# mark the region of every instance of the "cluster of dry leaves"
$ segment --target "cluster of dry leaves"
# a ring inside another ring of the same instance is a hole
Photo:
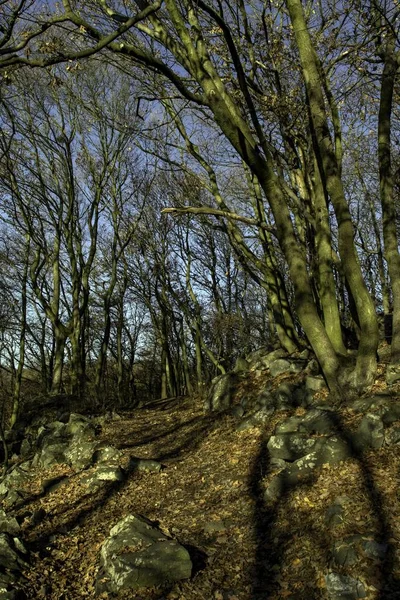
[[[326,598],[325,576],[332,568],[331,549],[335,541],[352,534],[373,534],[376,540],[387,542],[389,550],[383,563],[366,558],[342,572],[359,578],[364,583],[369,599],[400,597],[400,560],[399,447],[384,448],[364,456],[362,462],[355,459],[317,470],[313,481],[294,489],[273,506],[265,506],[262,493],[273,475],[269,466],[265,446],[277,423],[290,413],[277,413],[266,427],[237,431],[237,421],[226,415],[205,415],[200,402],[192,400],[177,401],[137,410],[104,426],[101,438],[122,450],[127,461],[131,455],[159,460],[165,466],[160,473],[132,473],[126,481],[93,494],[67,466],[60,465],[58,469],[35,471],[26,502],[14,512],[22,523],[22,538],[31,550],[31,567],[25,571],[21,585],[29,599],[70,600],[94,597],[100,549],[112,526],[129,513],[141,514],[156,522],[163,531],[188,547],[192,554],[195,567],[192,579],[163,589],[150,589],[120,594],[119,598],[143,600],[246,600],[311,599]],[[326,523],[326,509],[339,496],[348,496],[348,515],[342,524],[330,530]],[[58,489],[47,495],[41,494],[43,480],[57,475],[69,476]],[[246,384],[246,393],[265,384],[261,377],[258,381],[252,374]],[[356,416],[343,409],[341,417],[351,427]]]

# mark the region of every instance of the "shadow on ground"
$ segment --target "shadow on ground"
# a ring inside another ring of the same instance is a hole
[[[304,521],[304,536],[312,540],[312,547],[306,548],[311,562],[318,556],[320,564],[325,567],[324,572],[315,573],[311,581],[304,580],[302,589],[290,589],[291,583],[282,578],[282,566],[294,538],[293,523],[290,512],[290,498],[298,492],[312,488],[318,478],[318,469],[294,485],[284,488],[278,499],[272,505],[265,500],[265,491],[264,478],[273,473],[267,444],[269,437],[263,437],[249,477],[248,488],[254,502],[254,535],[257,549],[254,561],[252,600],[259,600],[267,598],[285,598],[292,600],[326,598],[327,591],[321,577],[332,571],[343,573],[341,567],[336,568],[332,560],[331,549],[333,540],[327,527],[322,535],[319,527],[314,529],[311,521],[308,527]],[[362,489],[357,492],[364,494],[368,501],[369,509],[377,524],[373,532],[375,541],[388,546],[384,559],[369,566],[374,572],[375,599],[383,600],[394,600],[400,597],[400,580],[394,576],[394,556],[393,531],[389,521],[385,507],[385,498],[375,484],[373,472],[367,454],[363,454],[354,446],[350,433],[343,424],[340,414],[332,411],[332,419],[338,435],[348,444],[352,451],[352,457],[357,460],[362,476]],[[292,567],[298,563],[304,560],[304,556],[293,560]],[[282,511],[288,516],[283,527]],[[352,576],[357,578],[356,570],[352,570]],[[365,572],[365,565],[360,564],[361,569]],[[339,464],[332,467],[339,469]],[[354,529],[357,533],[357,523]]]

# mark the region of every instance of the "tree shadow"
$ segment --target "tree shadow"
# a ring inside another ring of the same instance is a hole
[[[263,436],[249,476],[248,489],[254,503],[253,527],[256,546],[252,582],[252,600],[264,599],[278,593],[282,582],[279,576],[283,561],[285,547],[292,537],[290,519],[284,530],[278,520],[278,513],[291,493],[312,487],[318,479],[319,469],[312,471],[295,483],[292,478],[282,477],[280,493],[275,502],[266,502],[265,495],[264,478],[274,472],[267,445],[270,436]],[[400,596],[400,581],[394,574],[395,559],[394,534],[385,509],[385,499],[375,483],[372,469],[368,461],[367,453],[363,453],[337,411],[331,411],[331,417],[336,433],[349,447],[352,456],[359,464],[363,482],[361,491],[367,496],[370,510],[378,524],[374,529],[374,540],[388,549],[379,564],[379,588],[377,597],[381,600],[393,600]],[[314,551],[322,557],[326,566],[326,575],[332,568],[332,556],[328,548],[333,544],[327,525],[323,536],[313,536]],[[292,595],[288,589],[286,598],[310,598],[309,590],[302,597],[298,590],[294,590]],[[314,583],[313,598],[325,597]],[[336,571],[340,573],[342,568],[338,567]]]

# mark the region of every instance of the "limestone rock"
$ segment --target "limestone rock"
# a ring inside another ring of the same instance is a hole
[[[93,463],[103,463],[118,462],[121,456],[121,452],[113,446],[103,445],[97,445],[93,454],[92,459]]]
[[[124,480],[125,476],[122,470],[119,466],[101,464],[97,466],[94,472],[89,475],[87,475],[81,479],[81,482],[91,488],[96,488],[103,485],[107,482],[120,482]]]
[[[332,552],[333,559],[336,565],[345,566],[350,566],[358,562],[360,558],[357,546],[362,540],[362,535],[352,535],[345,538],[336,542],[333,547]]]
[[[18,521],[13,517],[7,515],[4,510],[0,510],[0,533],[7,533],[12,536],[16,536],[20,531],[20,527]]]
[[[240,357],[236,360],[234,371],[237,373],[247,372],[249,369],[250,365],[248,361],[244,358]]]
[[[131,456],[129,460],[128,471],[136,471],[155,472],[159,472],[162,468],[162,464],[157,461],[152,459],[140,458]]]
[[[387,445],[391,445],[400,443],[400,426],[395,426],[385,431],[385,442]]]
[[[267,445],[267,447],[271,457],[284,459],[285,460],[294,461],[312,452],[316,445],[316,440],[305,434],[297,433],[282,433],[282,434],[271,436]]]
[[[269,367],[270,369],[270,374],[272,378],[276,377],[281,374],[292,371],[291,370],[291,364],[288,360],[282,359],[277,359],[270,363]]]
[[[231,407],[233,395],[237,381],[237,377],[235,373],[229,372],[230,373],[223,374],[213,379],[206,401],[206,409],[212,411],[220,412],[226,410]]]
[[[387,367],[386,377],[386,381],[389,386],[390,386],[399,381],[400,379],[400,365],[398,364],[389,364]]]
[[[263,369],[270,368],[271,363],[276,360],[287,356],[287,352],[280,348],[270,351],[266,348],[261,348],[248,355],[246,358],[248,362],[253,369]]]
[[[355,447],[362,452],[371,448],[376,449],[380,448],[383,444],[385,439],[383,422],[378,414],[371,413],[367,413],[363,418],[356,432],[353,437],[353,442]]]
[[[186,549],[174,540],[168,538],[147,519],[134,515],[129,515],[111,529],[110,536],[102,546],[100,562],[104,572],[99,574],[98,589],[103,591],[114,592],[129,589],[137,589],[162,585],[168,582],[173,582],[190,578],[192,570],[192,564],[189,554]]]
[[[0,533],[0,566],[12,571],[20,571],[27,564],[25,558],[20,554],[26,554],[26,550],[17,538],[12,537],[6,533]]]
[[[322,377],[312,376],[307,376],[305,384],[307,389],[313,392],[316,392],[326,388],[326,384],[323,378]]]
[[[90,420],[80,414],[71,414],[67,423],[56,421],[40,428],[38,432],[37,444],[39,449],[32,462],[33,466],[41,466],[47,468],[58,463],[66,463],[78,470],[85,468],[91,464],[96,445],[95,437],[96,435],[96,427]]]
[[[363,584],[358,580],[352,577],[332,572],[325,576],[327,592],[330,600],[355,600],[366,597],[366,592]]]

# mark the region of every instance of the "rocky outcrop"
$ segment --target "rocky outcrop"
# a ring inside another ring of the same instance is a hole
[[[25,547],[19,538],[20,528],[18,523],[15,518],[7,516],[4,511],[0,511],[0,599],[9,600],[13,600],[16,596],[15,587],[23,568],[27,567],[28,553]]]
[[[110,536],[102,545],[100,562],[102,568],[98,578],[98,591],[115,593],[126,589],[136,590],[141,588],[157,586],[190,578],[192,570],[192,563],[188,551],[174,539],[169,538],[165,535],[147,519],[137,515],[128,515],[111,529]]]
[[[213,379],[206,400],[205,406],[206,410],[219,412],[226,410],[231,406],[236,387],[238,380],[238,374],[230,371],[229,373],[223,374]]]
[[[44,426],[39,429],[36,443],[38,448],[32,463],[33,466],[38,466],[47,468],[58,463],[64,463],[69,465],[76,470],[80,470],[90,465],[97,443],[96,438],[96,426],[87,418],[78,414],[71,414],[67,423],[56,421]]]
[[[284,350],[278,349],[267,353],[265,349],[259,349],[243,359],[238,359],[234,371],[215,377],[212,382],[205,403],[205,409],[209,411],[220,412],[233,408],[233,401],[236,395],[238,386],[250,372],[260,375],[264,374],[270,381],[281,375],[303,374],[301,381],[295,383],[289,382],[283,382],[272,392],[269,385],[256,396],[248,395],[241,398],[239,408],[235,405],[235,413],[240,416],[240,406],[243,410],[243,416],[248,422],[257,423],[257,417],[253,417],[255,412],[264,409],[287,410],[296,406],[309,406],[315,393],[326,387],[323,377],[317,375],[318,371],[318,366],[315,359],[310,358],[310,353],[306,350],[299,354],[289,356]]]

